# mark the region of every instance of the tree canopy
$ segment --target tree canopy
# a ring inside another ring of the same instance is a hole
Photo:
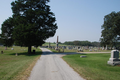
[[[12,37],[11,37],[17,45],[24,46],[28,46],[28,53],[31,53],[31,46],[38,46],[43,44],[47,38],[52,37],[55,35],[57,27],[57,24],[54,22],[56,21],[54,13],[50,11],[50,6],[46,4],[50,1],[48,0],[17,0],[11,3],[12,7],[12,11],[13,13],[12,17],[13,21],[11,24],[12,30],[10,30],[12,35]],[[2,31],[2,36],[4,33],[2,29]],[[8,27],[7,25],[6,27]]]
[[[0,34],[1,37],[0,42],[3,43],[4,46],[8,47],[12,45],[13,45],[14,41],[12,37],[13,26],[12,22],[13,24],[13,18],[9,17],[8,19],[3,22],[1,30],[2,30],[2,34]]]
[[[104,22],[102,26],[101,25],[102,30],[103,28],[102,33],[101,37],[103,38],[100,39],[101,43],[103,46],[108,45],[109,45],[113,47],[114,46],[116,46],[116,42],[118,41],[118,37],[120,36],[120,12],[115,13],[117,12],[111,12],[111,13],[105,16],[104,18]]]

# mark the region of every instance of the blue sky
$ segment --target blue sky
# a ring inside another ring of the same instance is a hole
[[[93,42],[94,41],[99,41],[99,40],[101,36],[101,30],[102,32],[101,25],[103,24],[104,20],[104,16],[112,12],[113,11],[117,12],[120,11],[120,0],[50,0],[50,3],[48,3],[51,7],[51,11],[56,14],[55,15],[57,21],[56,22],[58,26],[58,28],[54,37],[52,37],[45,41],[50,42],[56,42],[57,36],[59,36],[59,40],[60,42],[71,41],[77,40],[81,41],[86,40]],[[0,28],[2,23],[2,22],[9,17],[13,16],[12,15],[12,12],[10,3],[15,0],[0,0],[0,16],[1,14],[0,23]]]

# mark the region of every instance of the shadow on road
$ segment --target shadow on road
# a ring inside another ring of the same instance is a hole
[[[86,53],[82,53],[70,52],[61,53],[57,53],[46,51],[45,51],[41,54],[44,55],[49,55],[54,54],[61,55],[65,55],[78,54],[84,54]]]

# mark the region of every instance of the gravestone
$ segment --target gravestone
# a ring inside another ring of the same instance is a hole
[[[14,48],[11,48],[11,50],[14,50]]]
[[[58,35],[57,37],[56,48],[57,50],[58,48]]]
[[[1,54],[3,54],[3,51],[1,51]]]
[[[84,58],[88,56],[85,55],[81,55],[80,58]]]
[[[78,49],[78,52],[83,52],[83,49],[79,48],[81,49]]]
[[[33,50],[33,54],[35,54],[35,50]]]
[[[50,48],[50,43],[49,41],[48,48]]]
[[[18,56],[17,52],[15,55],[16,56]]]
[[[104,50],[104,47],[102,47],[102,50]]]
[[[111,57],[110,57],[108,62],[106,62],[110,65],[114,65],[112,66],[119,65],[120,65],[119,52],[118,50],[112,50],[111,53]]]
[[[94,49],[94,51],[97,51],[97,49]]]
[[[92,52],[92,49],[88,50],[91,52]]]
[[[64,50],[63,48],[63,52],[64,54]]]
[[[105,50],[107,50],[108,49],[107,44]]]

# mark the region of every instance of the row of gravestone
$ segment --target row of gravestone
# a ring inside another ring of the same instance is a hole
[[[113,47],[114,48],[109,47],[105,48],[106,47],[98,47],[88,46],[90,47],[86,46],[58,46],[59,49],[63,49],[74,50],[85,50],[94,51],[98,51],[108,49],[116,49]],[[57,47],[55,46],[43,46],[41,47],[54,49]]]

